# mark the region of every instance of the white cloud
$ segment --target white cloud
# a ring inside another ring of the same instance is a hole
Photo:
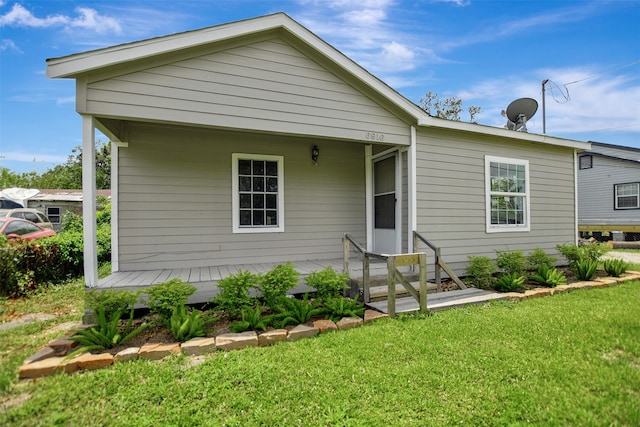
[[[113,18],[100,15],[96,10],[84,7],[79,7],[75,10],[79,14],[75,17],[60,14],[52,15],[41,18],[35,16],[28,10],[19,4],[14,4],[10,11],[5,14],[0,16],[0,26],[8,26],[36,28],[62,27],[66,29],[71,29],[76,28],[92,30],[99,34],[103,34],[113,32],[117,34],[121,33],[121,27],[119,21]]]
[[[63,163],[67,160],[67,156],[46,154],[29,152],[3,152],[1,157],[2,161],[7,161],[28,162],[39,163],[43,162],[48,163],[54,163],[58,164]]]
[[[1,40],[0,41],[0,51],[11,50],[15,51],[19,53],[23,53],[22,52],[15,44],[12,40],[8,39],[3,39]]]

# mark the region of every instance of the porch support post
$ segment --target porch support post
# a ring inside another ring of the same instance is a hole
[[[574,149],[574,196],[574,244],[578,246],[579,238],[579,215],[578,190],[578,173],[579,165],[578,150]]]
[[[98,283],[97,246],[96,203],[96,178],[95,155],[95,130],[93,117],[89,115],[82,115],[82,182],[83,204],[82,208],[83,214],[84,254],[84,265],[85,287],[90,288],[96,287]]]
[[[374,219],[373,216],[374,215],[373,196],[372,155],[372,147],[370,144],[365,146],[365,188],[366,218],[366,246],[368,252],[373,250]]]
[[[415,238],[414,240],[413,232],[417,230],[417,191],[416,187],[417,173],[416,165],[417,139],[416,127],[411,126],[411,144],[407,152],[408,171],[407,175],[408,207],[407,205],[408,212],[407,241],[409,246],[408,251],[410,253],[415,253],[416,251]]]

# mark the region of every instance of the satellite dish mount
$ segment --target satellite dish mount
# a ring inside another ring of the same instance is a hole
[[[526,122],[534,116],[538,107],[537,101],[531,98],[519,98],[508,105],[506,112],[503,110],[503,116],[506,116],[507,120],[508,120],[504,127],[511,130],[527,132]]]

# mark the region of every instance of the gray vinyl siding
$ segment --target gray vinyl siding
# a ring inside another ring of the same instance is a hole
[[[555,245],[559,243],[573,243],[575,238],[574,169],[573,153],[571,149],[514,141],[479,139],[474,141],[463,139],[451,133],[435,132],[430,135],[418,134],[417,157],[417,229],[427,240],[442,248],[443,259],[462,275],[470,255],[481,255],[495,258],[495,250],[522,250],[527,254],[532,250],[539,247],[551,254],[556,255]],[[485,154],[529,161],[530,188],[531,232],[486,233],[485,206]]]
[[[273,132],[362,141],[371,140],[372,132],[385,143],[409,145],[410,139],[408,125],[339,77],[281,39],[274,38],[195,57],[131,72],[104,76],[89,76],[87,86],[79,89],[78,96],[85,98],[78,103],[79,111],[107,117],[158,121],[259,131]]]
[[[334,259],[342,257],[342,235],[348,231],[360,241],[365,241],[364,146],[324,140],[291,138],[242,133],[218,132],[201,129],[146,125],[131,125],[129,147],[119,149],[119,263],[121,271],[182,268],[263,262]],[[285,229],[283,233],[232,234],[231,157],[233,152],[249,154],[284,155]],[[317,167],[310,159],[311,148],[315,143],[321,148]]]
[[[615,210],[614,185],[640,181],[640,164],[622,160],[604,157],[592,153],[592,168],[578,170],[578,216],[580,225],[629,225],[633,224],[640,225],[640,209],[629,209]],[[610,151],[609,155],[618,154]],[[601,152],[600,146],[597,152]],[[589,155],[589,152],[583,154]]]

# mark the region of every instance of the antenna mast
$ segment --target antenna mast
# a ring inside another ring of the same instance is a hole
[[[545,99],[546,95],[545,94],[545,86],[549,81],[549,79],[546,79],[542,81],[542,128],[543,134],[546,134],[546,116]]]

